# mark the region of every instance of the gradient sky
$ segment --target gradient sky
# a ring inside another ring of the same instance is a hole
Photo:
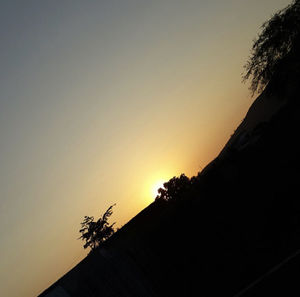
[[[152,201],[152,187],[158,182],[179,174],[194,175],[216,156],[242,119],[253,100],[246,85],[241,83],[241,74],[252,44],[262,23],[276,11],[286,6],[291,1],[277,0],[107,0],[56,0],[30,1],[2,0],[0,12],[0,93],[0,296],[28,297],[37,295],[81,260],[88,253],[82,248],[83,242],[78,240],[80,223],[84,215],[100,216],[112,203],[117,203],[112,218],[120,227]]]

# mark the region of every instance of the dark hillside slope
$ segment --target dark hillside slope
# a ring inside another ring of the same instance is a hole
[[[205,211],[204,220],[207,224],[207,233],[205,241],[208,245],[207,254],[212,256],[211,260],[201,264],[204,270],[203,275],[212,274],[205,284],[218,284],[215,292],[211,294],[206,292],[205,296],[215,296],[221,293],[226,296],[231,296],[247,284],[253,281],[300,247],[300,205],[298,189],[299,181],[299,143],[298,139],[300,122],[299,116],[300,112],[298,80],[289,80],[289,87],[293,81],[293,88],[286,88],[281,83],[281,92],[284,105],[265,122],[258,121],[242,144],[230,141],[217,159],[200,175],[202,180],[202,188],[206,188],[205,202],[197,201],[198,205],[191,208],[194,210],[201,206]],[[270,89],[275,84],[270,84],[265,93],[274,95],[274,90]],[[247,116],[240,128],[246,126]],[[241,133],[242,129],[238,129],[237,133]],[[236,133],[231,139],[237,138]],[[200,246],[197,250],[204,250]],[[207,292],[212,290],[206,287]]]
[[[217,159],[198,175],[193,188],[179,199],[168,202],[158,201],[152,204],[133,219],[104,244],[102,248],[90,255],[43,293],[39,296],[104,296],[140,296],[233,296],[246,287],[300,248],[299,154],[299,142],[300,112],[298,78],[293,77],[280,87],[280,94],[275,87],[278,83],[271,82],[263,94],[270,104],[258,108],[258,100],[249,112],[245,120]],[[268,292],[273,287],[262,282],[252,292],[247,290],[247,296],[260,296],[260,287],[266,295],[274,296],[277,292]],[[281,281],[281,287],[292,286],[293,277],[285,278],[278,272],[275,277],[277,284]],[[290,276],[294,276],[299,267],[299,258],[286,268]],[[284,103],[272,107],[272,100],[274,96]],[[251,115],[251,125],[245,122]],[[255,109],[259,114],[255,123]],[[244,133],[247,128],[247,132],[242,139],[240,133]],[[300,297],[300,287],[295,294]],[[266,120],[260,115],[267,114]],[[270,110],[260,110],[260,108],[270,108]]]

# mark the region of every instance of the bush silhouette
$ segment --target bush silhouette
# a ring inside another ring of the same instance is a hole
[[[163,184],[163,188],[159,188],[158,191],[158,195],[156,196],[156,200],[160,200],[161,199],[167,201],[174,199],[180,196],[181,195],[190,187],[191,183],[190,179],[184,174],[181,174],[180,177],[174,177],[167,182]]]
[[[108,208],[101,218],[94,222],[94,216],[85,216],[83,221],[81,224],[81,228],[79,231],[82,235],[78,238],[85,241],[84,247],[85,249],[89,247],[94,250],[98,247],[114,233],[115,231],[113,227],[115,223],[111,224],[111,226],[108,222],[108,218],[112,215],[112,209],[115,204]]]
[[[251,56],[245,67],[246,72],[243,78],[244,81],[252,78],[250,89],[252,92],[252,96],[256,91],[261,92],[270,81],[272,77],[282,71],[283,71],[285,62],[289,57],[293,57],[294,62],[297,61],[299,67],[299,58],[296,54],[299,52],[300,40],[300,0],[294,0],[290,5],[273,15],[271,19],[262,25],[262,32],[254,42],[252,49]]]

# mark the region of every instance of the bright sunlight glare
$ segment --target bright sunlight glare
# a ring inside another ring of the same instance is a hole
[[[160,180],[158,181],[153,185],[151,190],[152,198],[155,199],[158,194],[158,190],[159,188],[163,188],[163,184],[166,182],[164,180]]]

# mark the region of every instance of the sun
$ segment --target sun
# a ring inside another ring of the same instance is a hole
[[[156,181],[153,185],[151,189],[151,195],[154,200],[158,194],[158,190],[159,188],[163,188],[163,184],[165,183],[165,180],[158,180],[160,181]]]

